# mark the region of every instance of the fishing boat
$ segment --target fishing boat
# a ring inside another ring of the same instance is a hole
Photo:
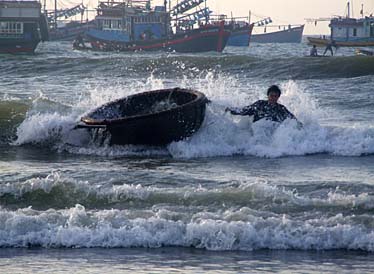
[[[213,22],[217,22],[224,21],[226,26],[230,31],[231,33],[229,39],[227,43],[228,46],[233,46],[248,47],[249,45],[252,32],[254,26],[255,25],[250,23],[250,12],[248,17],[235,17],[231,16],[231,18],[229,18],[225,15],[218,15],[216,21]],[[215,16],[210,16],[213,17]]]
[[[95,20],[97,27],[84,33],[94,50],[113,51],[151,51],[158,50],[182,52],[202,52],[213,51],[222,52],[225,47],[230,36],[230,30],[226,28],[224,22],[210,23],[206,18],[210,12],[208,8],[204,8],[190,14],[183,14],[191,9],[196,8],[206,0],[184,0],[168,11],[165,2],[165,6],[158,6],[151,8],[149,0],[143,1],[126,0],[123,2],[100,2]]]
[[[351,18],[351,14],[350,1],[347,4],[347,15],[344,17],[341,16],[332,18],[329,19],[330,37],[324,37],[320,38],[314,37],[307,37],[309,44],[319,46],[325,46],[329,44],[334,41],[337,46],[342,47],[361,47],[374,46],[374,16],[364,16],[363,5],[361,12],[363,18]],[[327,21],[323,18],[321,19],[308,19],[309,22],[314,22],[316,25],[318,21]]]
[[[178,141],[186,138],[198,131],[204,119],[207,100],[204,94],[190,89],[174,88],[149,91],[122,98],[99,107],[80,119],[82,123],[77,126],[78,128],[95,129],[104,129],[110,133],[110,144],[125,145],[129,144],[142,145],[166,145],[174,141]]]
[[[245,23],[241,24],[240,23],[234,25],[231,31],[231,34],[227,44],[229,46],[241,46],[248,47],[251,39],[252,30],[254,25],[252,24]]]
[[[33,53],[40,41],[44,41],[48,40],[48,29],[46,17],[41,12],[41,4],[36,1],[0,1],[0,53]]]
[[[251,42],[256,43],[301,43],[304,29],[304,25],[270,25],[264,27],[262,33],[259,32],[259,28],[255,27],[253,32],[251,36]]]
[[[224,24],[223,23],[216,25],[207,25],[199,27],[201,28],[175,34],[171,36],[157,39],[153,39],[137,40],[128,42],[112,41],[98,38],[98,36],[93,36],[94,30],[90,30],[86,34],[93,50],[108,51],[157,51],[161,50],[164,51],[188,53],[195,52],[204,52],[213,51],[222,52],[225,47],[230,36],[230,32],[224,28]]]

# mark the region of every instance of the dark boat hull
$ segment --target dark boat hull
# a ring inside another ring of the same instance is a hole
[[[41,40],[44,40],[48,37],[44,37],[46,34],[42,32],[41,24],[41,20],[45,20],[42,16],[38,19],[35,19],[34,22],[24,22],[24,34],[17,37],[0,37],[0,53],[14,54],[23,53],[33,53]]]
[[[302,39],[303,29],[304,31],[304,24],[303,26],[290,28],[288,29],[275,32],[272,32],[260,34],[252,34],[251,37],[251,42],[258,43],[301,43]]]
[[[173,35],[169,38],[159,39],[152,39],[143,41],[141,40],[130,42],[123,42],[103,40],[93,36],[88,32],[86,35],[90,41],[93,50],[112,51],[172,51],[186,53],[204,52],[213,51],[222,52],[226,45],[230,35],[230,31],[224,28],[224,23],[211,26],[207,26],[186,32]]]
[[[81,119],[88,127],[100,127],[105,126],[111,137],[110,144],[125,145],[129,144],[142,145],[165,145],[174,141],[178,141],[190,136],[198,130],[204,120],[207,98],[200,92],[176,88],[146,92],[123,98],[100,107]],[[173,107],[159,111],[154,112],[148,111],[156,104],[164,102],[166,99],[176,103]]]
[[[0,43],[0,53],[14,54],[21,53],[33,53],[35,50],[39,42],[39,40],[33,41],[27,41],[20,39],[10,39],[6,41],[2,40]]]

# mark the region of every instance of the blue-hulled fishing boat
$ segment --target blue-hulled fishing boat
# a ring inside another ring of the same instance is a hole
[[[184,0],[167,12],[166,1],[164,6],[158,6],[151,8],[149,0],[143,1],[126,0],[123,2],[101,2],[97,10],[98,13],[95,19],[96,24],[96,28],[90,30],[85,33],[86,37],[90,41],[92,49],[96,50],[113,51],[146,51],[161,50],[181,52],[200,52],[213,51],[222,52],[226,45],[230,35],[230,29],[225,26],[224,22],[209,23],[208,17],[210,12],[208,8],[206,7],[187,15],[183,13],[197,7],[206,0]]]

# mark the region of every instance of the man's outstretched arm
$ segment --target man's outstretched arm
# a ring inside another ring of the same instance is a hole
[[[228,111],[233,115],[247,115],[249,116],[254,115],[255,112],[258,106],[258,102],[257,102],[253,104],[245,107],[241,109],[239,108],[226,108],[225,111],[228,112]]]

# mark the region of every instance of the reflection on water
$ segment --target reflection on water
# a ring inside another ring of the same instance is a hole
[[[34,248],[30,249],[0,249],[0,263],[3,273],[34,273],[39,272],[56,273],[160,273],[256,273],[350,273],[357,271],[361,273],[370,273],[374,267],[374,255],[365,252],[329,251],[317,251],[313,252],[301,251],[264,250],[253,252],[215,252],[185,248],[137,249],[45,249]]]

